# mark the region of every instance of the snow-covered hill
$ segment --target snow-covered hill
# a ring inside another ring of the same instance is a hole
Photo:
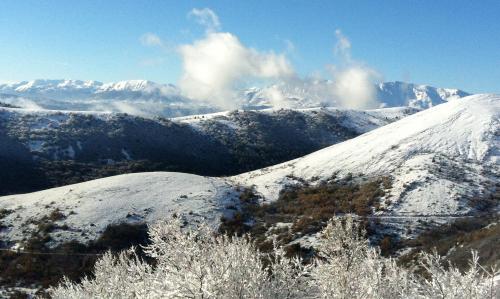
[[[500,130],[500,95],[475,95],[444,104],[418,113],[350,140],[332,146],[292,161],[237,176],[232,179],[239,184],[253,186],[268,200],[277,200],[280,191],[288,185],[300,184],[304,180],[309,182],[326,180],[332,177],[340,178],[351,174],[355,177],[374,177],[387,176],[393,179],[391,191],[384,203],[387,210],[386,215],[403,216],[465,215],[474,210],[473,197],[483,198],[495,190],[500,172],[499,162]]]
[[[204,177],[182,173],[152,172],[116,176],[47,190],[23,195],[0,197],[0,211],[3,211],[2,224],[4,228],[0,230],[1,239],[7,241],[11,245],[24,239],[37,232],[40,224],[46,223],[54,211],[62,213],[52,224],[60,227],[49,233],[54,243],[75,240],[83,242],[96,239],[108,225],[126,221],[132,223],[153,222],[174,215],[183,215],[188,223],[204,222],[216,228],[222,215],[228,216],[233,210],[227,208],[236,205],[237,193],[222,179]]]
[[[342,126],[359,134],[365,133],[374,129],[388,124],[420,111],[419,109],[410,107],[399,107],[364,110],[346,109],[330,107],[325,107],[319,108],[288,109],[281,109],[269,108],[260,110],[250,111],[245,110],[221,112],[173,118],[171,121],[189,124],[194,127],[202,130],[207,123],[212,121],[220,123],[236,129],[243,127],[242,120],[237,116],[248,114],[253,114],[265,116],[270,116],[285,115],[293,113],[301,117],[310,117],[316,119],[322,119],[330,117],[337,119]]]
[[[145,80],[133,80],[110,83],[103,83],[95,81],[67,80],[36,80],[12,83],[0,84],[0,100],[6,103],[28,108],[38,108],[60,110],[91,110],[121,112],[137,115],[173,117],[220,111],[221,109],[209,103],[184,97],[179,88],[170,84],[160,84]],[[324,81],[312,81],[280,83],[262,88],[251,88],[240,91],[240,98],[234,100],[240,103],[242,108],[251,109],[260,109],[273,107],[278,108],[282,107],[299,109],[326,106],[342,106],[332,98],[330,90],[332,82]],[[423,109],[468,95],[467,93],[457,89],[447,89],[401,82],[387,82],[374,86],[374,101],[381,107],[393,107],[408,106]]]

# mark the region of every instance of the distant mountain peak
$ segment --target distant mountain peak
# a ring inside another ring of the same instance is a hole
[[[254,106],[275,106],[276,95],[278,95],[280,103],[294,108],[300,108],[315,107],[327,105],[333,106],[340,105],[332,94],[331,89],[334,82],[327,80],[311,80],[294,84],[280,83],[262,88],[255,87],[245,90],[244,95],[248,103]],[[398,81],[386,82],[375,85],[375,96],[381,107],[394,107],[407,106],[415,108],[424,109],[452,100],[470,95],[469,93],[458,89],[438,88],[426,85],[409,83]]]

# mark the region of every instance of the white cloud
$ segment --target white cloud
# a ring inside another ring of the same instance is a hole
[[[381,107],[376,98],[376,83],[381,82],[381,77],[378,72],[364,64],[352,59],[351,50],[352,45],[349,39],[338,28],[335,32],[336,40],[334,47],[333,52],[339,61],[339,65],[327,65],[328,73],[327,79],[318,73],[308,78],[300,78],[295,76],[278,85],[266,89],[266,95],[274,107],[285,107],[293,108],[295,104],[294,97],[300,98],[307,97],[310,103],[355,109],[368,109]],[[287,95],[283,94],[283,85]]]
[[[44,108],[34,101],[33,100],[21,97],[3,97],[1,101],[7,104],[9,104],[23,108],[33,110],[43,110]]]
[[[207,32],[205,37],[190,44],[180,46],[179,51],[183,61],[183,74],[180,82],[180,86],[184,94],[189,97],[209,101],[223,108],[236,108],[239,103],[235,102],[236,92],[244,82],[252,80],[278,79],[290,76],[294,74],[293,68],[284,55],[271,52],[264,53],[244,46],[237,37],[230,33],[216,32]]]
[[[203,9],[194,8],[189,12],[188,17],[194,17],[198,23],[205,27],[208,32],[212,32],[217,31],[220,29],[221,25],[218,17],[215,13],[215,12],[208,8],[201,8]]]
[[[333,87],[332,92],[339,105],[346,108],[359,109],[365,109],[378,108],[380,105],[376,99],[376,95],[375,84],[380,78],[379,74],[370,68],[360,65],[353,65],[333,72]]]
[[[266,89],[266,95],[269,99],[272,105],[276,107],[294,108],[296,105],[294,98],[302,98],[306,97],[307,102],[314,105],[325,105],[356,109],[368,109],[381,107],[376,98],[376,83],[381,82],[381,76],[374,70],[368,66],[357,61],[351,58],[351,43],[347,37],[343,35],[340,30],[336,30],[335,35],[337,39],[333,51],[339,61],[339,65],[327,65],[328,73],[327,79],[318,73],[308,78],[300,78],[296,76],[290,78],[280,84]],[[286,95],[282,93],[285,90]]]
[[[294,95],[289,93],[298,93],[297,98],[305,96],[309,93],[314,94],[314,101],[323,104],[360,109],[377,107],[375,84],[381,79],[380,75],[369,67],[352,59],[351,54],[352,45],[350,40],[344,35],[340,29],[335,30],[336,41],[332,51],[339,61],[338,66],[331,66],[328,79],[318,77],[300,78],[295,72],[285,54],[294,55],[295,45],[289,40],[285,40],[285,53],[276,53],[272,51],[264,52],[245,46],[234,34],[227,32],[219,32],[221,24],[215,12],[208,8],[199,9],[195,8],[188,13],[188,17],[195,18],[196,22],[204,26],[206,30],[203,37],[190,43],[178,46],[177,50],[182,60],[182,74],[178,82],[182,94],[190,98],[209,102],[221,108],[230,109],[241,107],[241,98],[239,92],[251,84],[259,83],[270,84],[278,83],[289,87],[286,95],[276,86],[268,89],[267,95],[272,103],[278,107],[293,107]],[[144,46],[152,46],[165,48],[165,43],[160,37],[152,33],[146,33],[139,39]],[[155,58],[141,61],[141,65],[155,65],[163,63],[162,59]],[[119,107],[123,110],[131,107]]]
[[[164,43],[161,38],[157,35],[153,33],[145,33],[140,37],[140,41],[142,45],[146,46],[150,46],[152,47],[156,46],[163,47],[164,45]]]
[[[334,54],[347,61],[347,62],[351,60],[351,43],[349,39],[345,36],[343,34],[341,30],[340,29],[336,29],[335,31],[335,35],[337,40],[334,49]]]
[[[179,83],[182,93],[191,98],[208,101],[222,108],[235,108],[239,106],[237,93],[243,88],[245,83],[254,81],[285,78],[294,74],[292,66],[283,54],[276,54],[272,52],[260,52],[254,49],[244,46],[236,36],[227,32],[217,32],[220,28],[219,17],[209,8],[198,9],[194,8],[187,16],[195,17],[198,23],[206,27],[206,32],[204,37],[190,44],[182,45],[178,48],[183,64],[183,74]]]
[[[334,53],[340,61],[341,66],[331,68],[331,72],[333,80],[333,95],[337,102],[343,107],[357,109],[377,108],[380,104],[376,99],[376,95],[375,84],[381,80],[381,76],[373,69],[363,64],[352,59],[351,50],[351,41],[344,35],[340,29],[336,29],[335,34],[337,40],[334,49]]]
[[[122,113],[128,113],[126,114],[141,116],[146,117],[150,115],[147,112],[143,111],[137,103],[130,103],[123,101],[115,101],[117,102],[112,102],[113,111],[118,111]]]

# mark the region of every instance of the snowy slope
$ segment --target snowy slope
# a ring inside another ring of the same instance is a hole
[[[36,223],[58,208],[67,218],[54,223],[60,226],[67,225],[68,229],[57,229],[50,234],[54,241],[73,240],[86,241],[95,239],[109,224],[124,222],[134,223],[141,222],[149,223],[175,214],[184,216],[188,222],[205,222],[216,227],[222,215],[229,212],[226,207],[233,204],[236,194],[231,187],[222,179],[203,177],[189,174],[164,172],[160,173],[151,172],[116,176],[47,190],[28,194],[0,197],[0,210],[5,209],[13,211],[2,219],[3,225],[8,228],[0,230],[0,239],[15,243],[29,236],[37,228]]]
[[[334,175],[341,177],[350,173],[355,176],[388,176],[393,178],[393,187],[388,199],[387,209],[393,215],[461,215],[472,211],[468,200],[475,196],[480,196],[492,191],[490,186],[498,182],[499,168],[500,95],[475,95],[441,105],[418,113],[350,140],[332,146],[298,159],[278,165],[240,175],[233,178],[237,183],[254,186],[268,200],[275,200],[283,186],[297,184],[299,178],[311,181],[315,179],[328,179]]]

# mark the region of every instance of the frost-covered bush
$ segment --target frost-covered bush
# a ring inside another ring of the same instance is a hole
[[[443,267],[444,262],[441,256],[434,252],[433,254],[421,253],[421,264],[430,276],[430,279],[423,279],[421,287],[422,298],[444,298],[448,299],[457,298],[499,298],[500,294],[499,289],[500,285],[495,286],[495,274],[499,276],[500,272],[490,271],[486,271],[478,262],[479,258],[476,252],[472,252],[472,258],[469,263],[469,269],[464,273],[450,263],[447,267]]]
[[[309,265],[304,265],[300,259],[286,257],[284,250],[275,245],[271,254],[260,253],[247,237],[217,235],[209,228],[203,225],[196,229],[183,229],[179,218],[150,226],[151,243],[144,251],[157,262],[152,267],[139,259],[132,251],[124,252],[115,257],[108,253],[95,265],[95,279],[84,279],[79,285],[66,280],[58,287],[51,290],[53,298],[276,298],[280,299],[307,298],[497,298],[493,281],[494,272],[489,274],[479,266],[476,254],[472,257],[470,270],[463,274],[450,264],[446,268],[437,254],[421,253],[421,266],[426,275],[420,275],[398,265],[394,259],[382,257],[378,248],[370,247],[364,232],[352,216],[331,219],[322,233],[316,261]]]
[[[378,248],[374,248],[370,246],[359,224],[349,215],[343,221],[340,217],[332,219],[321,233],[322,241],[318,247],[318,259],[311,275],[312,279],[311,283],[318,288],[318,297],[327,298],[409,298],[414,292],[415,285],[413,276],[408,270],[398,266],[393,259],[382,257]]]
[[[447,298],[497,298],[493,278],[500,273],[493,271],[487,271],[479,265],[477,254],[473,253],[469,270],[463,273],[451,264],[446,265],[438,254],[422,252],[420,256],[419,266],[424,274],[417,275],[409,269],[399,266],[394,259],[381,256],[379,248],[370,247],[364,232],[351,215],[343,218],[333,218],[321,233],[322,241],[318,247],[318,258],[315,266],[311,271],[311,283],[316,289],[316,296],[323,298]]]
[[[152,244],[145,248],[145,252],[156,260],[156,265],[152,267],[141,261],[133,253],[122,253],[116,258],[107,253],[95,266],[95,279],[85,279],[78,285],[67,281],[50,292],[54,298],[279,298],[302,298],[308,291],[308,285],[304,277],[307,273],[309,267],[303,265],[299,259],[286,258],[283,251],[277,247],[272,258],[258,251],[250,240],[245,237],[215,236],[211,229],[203,225],[196,229],[182,229],[180,220],[174,219],[167,222],[161,222],[150,227],[150,236]]]

